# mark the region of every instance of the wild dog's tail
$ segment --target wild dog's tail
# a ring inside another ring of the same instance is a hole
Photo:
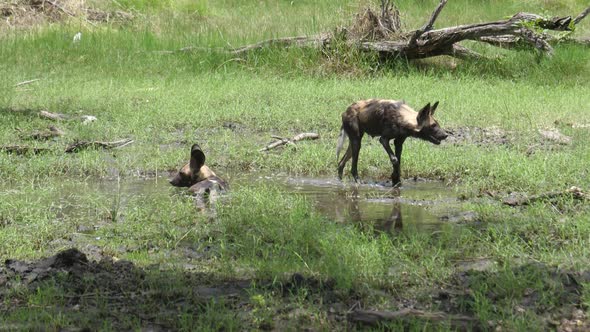
[[[337,156],[337,162],[339,162],[339,156],[341,151],[344,144],[345,137],[347,137],[347,135],[342,125],[341,129],[337,144],[336,152]]]

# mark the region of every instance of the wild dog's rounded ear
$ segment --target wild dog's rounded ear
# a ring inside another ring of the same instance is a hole
[[[429,115],[430,117],[430,112],[431,106],[430,108],[430,103],[429,103],[421,109],[418,114],[417,119],[418,125],[419,125],[428,120]]]
[[[189,165],[192,171],[197,172],[205,163],[205,155],[201,149],[198,144],[194,144],[191,148],[191,156],[190,160]]]
[[[434,115],[434,113],[437,107],[438,107],[439,101],[436,101],[432,107],[430,109],[430,114],[433,115]]]

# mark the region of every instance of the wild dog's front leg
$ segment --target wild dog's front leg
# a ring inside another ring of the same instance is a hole
[[[387,153],[390,159],[390,161],[393,167],[398,164],[398,159],[392,150],[389,143],[390,139],[384,137],[380,137],[379,141],[383,146]]]
[[[405,140],[405,138],[399,138],[394,140],[395,152],[397,162],[394,166],[394,169],[392,175],[392,185],[395,186],[401,183],[401,159],[403,144]]]
[[[379,141],[381,143],[388,154],[390,161],[392,165],[393,171],[391,176],[392,180],[392,185],[394,186],[398,183],[400,182],[399,169],[399,159],[393,151],[392,151],[389,143],[390,139],[385,137],[381,137]],[[396,145],[396,149],[397,151],[397,147]]]

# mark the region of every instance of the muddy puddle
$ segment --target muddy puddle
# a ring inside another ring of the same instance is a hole
[[[431,205],[450,204],[457,202],[456,196],[451,188],[445,186],[440,182],[414,181],[406,180],[401,188],[393,188],[385,183],[370,183],[356,184],[328,178],[307,178],[277,177],[275,178],[263,178],[259,181],[273,181],[290,193],[302,195],[321,213],[334,221],[346,223],[350,222],[365,227],[369,225],[373,226],[375,230],[388,232],[397,229],[414,228],[427,230],[439,228],[443,223],[441,217],[433,214],[430,210]]]
[[[329,219],[342,223],[352,223],[362,228],[372,227],[377,231],[389,232],[400,229],[413,230],[433,230],[450,221],[449,214],[443,215],[433,213],[431,208],[444,209],[458,203],[454,190],[438,182],[406,180],[401,188],[394,188],[384,183],[374,183],[356,184],[331,178],[291,177],[277,175],[253,178],[244,176],[229,177],[232,190],[255,183],[278,186],[286,192],[304,197],[319,212]],[[123,222],[125,208],[130,200],[141,200],[182,193],[184,189],[174,188],[169,185],[167,177],[154,178],[130,178],[114,180],[84,181],[79,182],[65,181],[56,185],[59,189],[59,195],[51,199],[50,208],[56,211],[59,218],[79,219],[82,224],[87,220],[96,220],[113,213],[123,212],[118,220]],[[79,231],[83,233],[92,233],[92,228],[81,225]],[[93,196],[96,200],[103,205],[93,205]]]

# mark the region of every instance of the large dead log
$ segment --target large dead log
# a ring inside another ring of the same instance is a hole
[[[438,29],[433,29],[436,20],[446,4],[448,0],[441,0],[426,23],[419,29],[406,33],[400,32],[399,14],[390,0],[381,0],[381,15],[376,15],[369,9],[359,17],[365,20],[365,25],[373,25],[373,31],[358,33],[358,29],[354,26],[349,30],[345,29],[332,33],[324,33],[313,36],[303,36],[272,39],[228,50],[233,54],[241,54],[254,50],[271,46],[288,47],[303,47],[324,48],[329,47],[334,39],[343,39],[349,45],[368,52],[378,52],[382,58],[396,58],[417,59],[443,55],[448,55],[460,58],[477,58],[482,56],[458,44],[460,41],[469,40],[483,42],[502,47],[511,47],[525,45],[539,50],[548,55],[553,53],[552,43],[563,41],[585,43],[585,41],[569,39],[561,39],[540,31],[544,30],[561,31],[572,31],[575,26],[590,13],[590,7],[586,9],[574,19],[570,16],[549,18],[530,13],[518,13],[505,20],[456,26]],[[356,30],[357,35],[349,33]]]

